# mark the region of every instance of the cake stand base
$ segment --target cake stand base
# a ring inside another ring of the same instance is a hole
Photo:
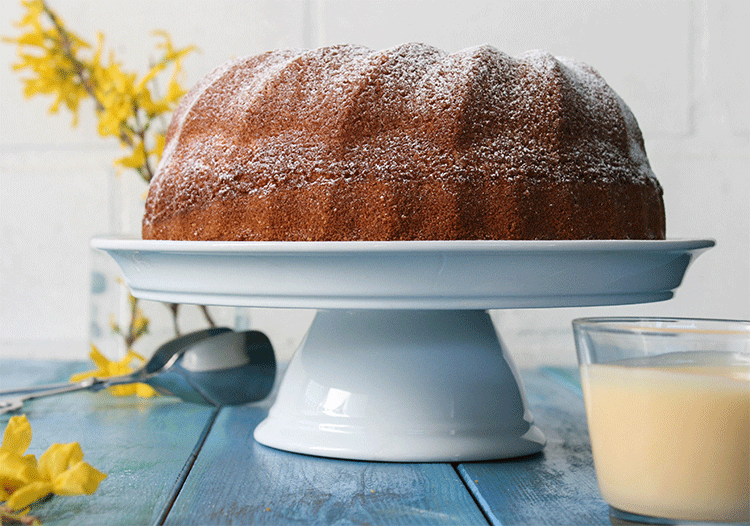
[[[533,424],[518,373],[496,332],[487,312],[480,310],[328,310],[318,312],[305,339],[292,359],[267,418],[255,429],[254,438],[262,444],[278,449],[317,456],[374,461],[423,462],[465,461],[510,458],[539,452],[546,442],[542,432]]]

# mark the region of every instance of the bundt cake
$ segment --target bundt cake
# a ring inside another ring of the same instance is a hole
[[[665,223],[662,190],[649,165],[639,127],[629,108],[594,69],[584,64],[534,51],[513,58],[487,45],[449,54],[425,45],[412,43],[381,51],[350,45],[338,45],[312,50],[282,50],[230,61],[207,76],[183,98],[168,128],[164,153],[148,191],[142,234],[144,239],[207,240],[436,240],[483,239],[664,239]]]

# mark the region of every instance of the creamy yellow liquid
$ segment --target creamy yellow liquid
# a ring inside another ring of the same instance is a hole
[[[631,513],[675,519],[701,521],[750,521],[750,365],[746,362],[711,364],[710,359],[700,365],[670,364],[662,358],[650,364],[641,359],[637,365],[587,365],[580,368],[597,479],[603,498],[614,507]]]

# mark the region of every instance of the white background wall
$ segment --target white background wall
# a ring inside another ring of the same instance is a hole
[[[642,127],[651,164],[665,190],[668,238],[715,238],[718,246],[696,260],[674,300],[650,305],[577,309],[495,311],[495,321],[520,366],[548,363],[574,363],[575,355],[570,330],[570,319],[582,315],[658,315],[750,318],[750,80],[748,69],[750,2],[739,0],[644,0],[640,1],[568,0],[463,0],[459,2],[384,0],[127,0],[49,0],[51,4],[74,31],[93,42],[98,29],[106,33],[106,43],[129,69],[145,70],[156,42],[150,31],[164,28],[178,45],[195,44],[202,50],[185,61],[187,87],[228,58],[284,47],[309,47],[344,42],[383,48],[407,41],[421,41],[451,51],[487,42],[512,55],[534,47],[581,60],[595,66],[632,109]],[[85,107],[78,128],[71,129],[68,115],[47,115],[48,99],[23,99],[19,75],[11,71],[16,49],[6,44],[0,45],[0,357],[21,354],[30,341],[44,342],[45,356],[85,358],[89,333],[91,256],[88,241],[96,234],[137,228],[140,210],[122,206],[123,199],[137,203],[145,188],[134,175],[112,176],[111,162],[120,153],[116,144],[98,137],[91,107]],[[255,310],[250,314],[253,326],[268,333],[282,358],[292,353],[314,314],[307,311]],[[16,0],[0,0],[0,35],[16,35],[13,23],[23,12]]]

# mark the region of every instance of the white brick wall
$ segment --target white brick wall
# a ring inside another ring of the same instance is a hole
[[[748,66],[750,3],[743,0],[663,0],[616,2],[600,0],[538,0],[445,2],[389,0],[180,0],[109,2],[94,0],[49,0],[53,7],[81,35],[93,41],[97,30],[104,31],[108,44],[130,69],[147,64],[155,41],[150,35],[152,29],[167,29],[177,45],[196,44],[202,51],[186,60],[186,84],[190,85],[227,58],[283,47],[309,47],[347,41],[380,49],[406,41],[422,41],[450,51],[487,42],[510,54],[536,48],[582,60],[596,67],[633,109],[642,127],[651,163],[665,190],[669,238],[713,237],[718,244],[693,265],[675,299],[658,304],[590,309],[496,311],[495,318],[519,365],[575,362],[569,322],[578,315],[649,314],[715,317],[750,318],[750,123]],[[14,354],[29,340],[45,340],[53,357],[82,357],[87,353],[90,258],[88,242],[92,236],[121,227],[137,229],[139,209],[111,210],[112,197],[123,193],[136,201],[145,189],[130,173],[113,182],[111,161],[119,153],[115,144],[97,137],[91,111],[84,111],[78,129],[71,129],[68,115],[48,116],[46,99],[23,100],[18,75],[10,70],[16,50],[8,44],[0,45],[0,356]],[[263,310],[252,313],[252,323],[269,334],[282,355],[289,356],[306,329],[311,312]],[[21,8],[16,0],[2,0],[0,35],[16,34],[11,22],[20,18]]]

